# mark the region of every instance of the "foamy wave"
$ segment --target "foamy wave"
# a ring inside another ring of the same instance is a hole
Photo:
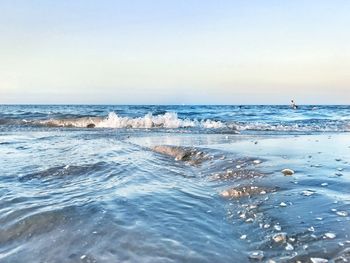
[[[191,128],[196,127],[210,129],[215,129],[228,127],[225,124],[219,121],[209,120],[202,120],[202,121],[187,119],[182,119],[178,118],[177,114],[172,112],[168,112],[163,115],[158,115],[154,116],[150,113],[142,117],[134,118],[118,116],[116,113],[112,112],[106,118],[98,117],[85,117],[70,119],[54,119],[41,121],[40,120],[38,124],[50,126],[61,127],[71,127],[84,128],[88,127],[103,128],[129,128],[142,129],[163,128],[167,129],[186,128]]]
[[[142,117],[122,117],[111,111],[106,117],[85,117],[43,120],[22,120],[19,124],[19,120],[12,120],[0,121],[0,125],[13,124],[35,125],[53,127],[95,128],[138,129],[172,129],[187,128],[200,129],[217,130],[221,132],[235,133],[247,131],[265,132],[350,132],[350,123],[347,121],[335,121],[329,120],[325,122],[318,122],[308,121],[297,123],[293,122],[287,123],[275,123],[253,122],[224,122],[210,119],[200,120],[187,118],[183,119],[179,118],[177,113],[169,112],[159,115],[153,115],[150,113]]]

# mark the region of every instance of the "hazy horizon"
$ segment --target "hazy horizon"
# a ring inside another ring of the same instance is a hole
[[[298,105],[349,105],[350,69],[350,35],[348,31],[350,24],[350,2],[346,1],[249,1],[201,1],[197,0],[163,1],[85,1],[81,0],[52,2],[40,0],[0,1],[0,104],[54,104],[171,105],[284,105],[295,99]]]

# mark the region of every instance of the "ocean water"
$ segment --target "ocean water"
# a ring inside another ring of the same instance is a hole
[[[266,262],[270,260],[277,262],[315,262],[319,258],[335,262],[346,262],[350,257],[350,106],[300,106],[296,111],[284,106],[148,106],[69,105],[0,105],[0,262]],[[280,170],[293,169],[294,174],[285,176]]]

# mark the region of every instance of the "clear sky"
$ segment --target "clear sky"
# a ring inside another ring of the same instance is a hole
[[[0,103],[81,103],[138,104],[287,104],[293,97],[299,104],[350,104],[350,1],[346,0],[278,0],[274,1],[248,0],[94,0],[61,0],[57,1],[37,0],[0,0]]]

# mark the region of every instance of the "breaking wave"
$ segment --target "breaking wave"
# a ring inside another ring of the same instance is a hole
[[[58,127],[97,128],[128,128],[141,129],[164,128],[168,129],[187,128],[193,128],[195,127],[211,129],[225,128],[227,126],[220,121],[210,120],[202,120],[202,121],[187,119],[182,119],[178,118],[177,114],[172,112],[168,112],[162,115],[157,115],[155,116],[150,113],[145,115],[144,117],[138,117],[134,118],[118,116],[115,112],[110,112],[106,118],[98,117],[86,117],[66,119],[59,119],[43,120],[36,123],[42,125]]]
[[[299,132],[303,133],[308,132],[350,132],[350,125],[349,120],[314,119],[310,119],[294,121],[274,122],[246,121],[242,122],[237,120],[228,120],[224,121],[220,120],[206,119],[201,120],[188,118],[179,118],[176,112],[167,112],[163,114],[155,115],[149,113],[141,117],[120,116],[114,112],[110,112],[107,117],[102,117],[90,116],[86,117],[54,118],[42,120],[8,119],[0,119],[0,125],[28,125],[52,127],[92,128],[136,129],[199,129],[216,130],[220,132],[236,133],[239,132]]]

